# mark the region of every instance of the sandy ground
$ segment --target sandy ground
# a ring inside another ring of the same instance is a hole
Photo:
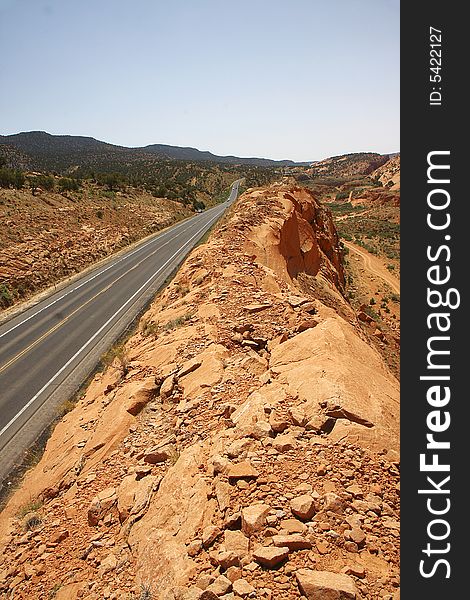
[[[400,294],[400,281],[390,273],[384,265],[383,261],[365,250],[351,243],[352,242],[343,241],[344,245],[351,251],[360,256],[363,260],[364,264],[364,268],[372,274],[379,277],[388,284],[395,293]]]

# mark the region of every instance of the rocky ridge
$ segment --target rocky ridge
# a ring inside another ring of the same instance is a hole
[[[399,540],[398,383],[364,335],[355,314],[342,295],[344,281],[338,240],[328,212],[305,189],[275,185],[263,190],[248,190],[204,245],[193,251],[171,284],[162,292],[142,319],[137,333],[129,340],[108,369],[97,375],[75,408],[57,425],[41,460],[10,499],[0,518],[0,591],[4,598],[111,599],[198,600],[250,598],[289,600],[299,598],[398,598],[398,544]]]

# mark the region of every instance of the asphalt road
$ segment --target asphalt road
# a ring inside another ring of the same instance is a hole
[[[143,242],[75,280],[71,284],[27,309],[0,326],[0,488],[14,466],[22,460],[25,450],[31,446],[45,428],[53,421],[60,403],[71,397],[96,366],[101,356],[134,320],[207,230],[217,221],[238,195],[239,180],[233,186],[227,201],[181,222]]]

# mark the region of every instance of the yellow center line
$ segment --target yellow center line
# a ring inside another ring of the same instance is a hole
[[[138,267],[143,262],[153,255],[170,242],[180,235],[179,233],[175,238],[172,238],[167,242],[155,250],[133,266],[124,273],[82,304],[66,317],[46,332],[40,337],[12,358],[0,368],[0,374],[10,367],[13,364],[59,328],[73,317],[78,312],[102,294],[108,290],[121,279],[126,276],[130,272]],[[182,234],[186,229],[181,232]]]
[[[105,292],[124,276],[125,274],[112,282],[105,288],[90,298],[84,303],[78,307],[66,317],[46,332],[31,344],[16,355],[0,368],[0,374],[8,368],[15,362],[31,350],[65,323],[69,320],[78,312],[88,304],[94,300],[100,295]]]

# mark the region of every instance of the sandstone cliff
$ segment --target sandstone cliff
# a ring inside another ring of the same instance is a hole
[[[41,461],[28,475],[3,512],[0,521],[1,544],[0,591],[20,599],[113,599],[198,600],[249,598],[278,600],[300,598],[393,598],[398,586],[398,383],[363,336],[353,311],[342,296],[344,280],[338,239],[328,212],[305,189],[277,185],[245,193],[205,244],[193,251],[171,284],[158,297],[143,318],[137,331],[107,370],[97,375],[75,408],[56,427]]]
[[[393,190],[400,190],[400,155],[398,155],[393,157],[384,164],[371,173],[372,177],[377,179],[385,186]]]

